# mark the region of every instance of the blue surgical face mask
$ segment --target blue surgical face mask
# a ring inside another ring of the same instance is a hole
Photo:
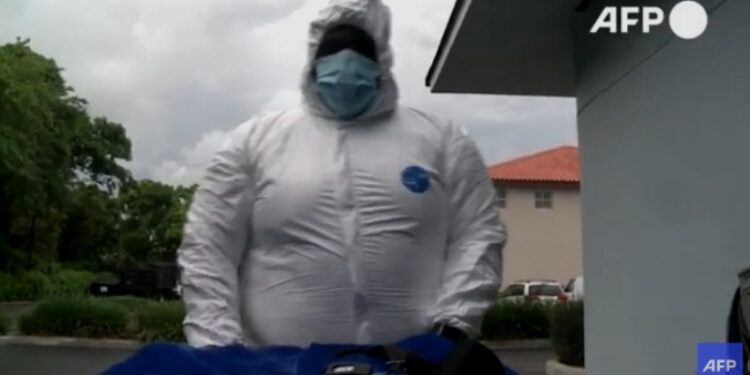
[[[317,90],[324,104],[338,117],[342,119],[352,119],[361,115],[371,108],[376,98],[379,88],[379,78],[380,74],[379,65],[374,61],[352,50],[346,49],[335,54],[321,58],[315,63],[315,79]]]

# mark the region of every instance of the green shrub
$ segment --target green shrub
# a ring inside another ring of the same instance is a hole
[[[50,285],[45,294],[46,297],[82,297],[88,295],[88,290],[90,285],[97,276],[93,273],[85,271],[65,270],[59,270],[49,276]]]
[[[45,296],[46,292],[50,287],[50,282],[45,274],[39,272],[29,272],[18,275],[0,274],[0,301],[30,301],[37,300]]]
[[[488,312],[485,317],[482,328],[482,335],[484,339],[493,340],[509,340],[528,339],[549,338],[549,332],[548,305],[540,303],[502,301],[495,304]]]
[[[59,298],[41,302],[28,314],[23,316],[20,320],[20,331],[26,335],[42,335],[99,338],[129,338],[128,323],[128,315],[126,310],[120,306],[104,301],[88,298]]]
[[[12,287],[13,281],[14,281],[12,276],[8,274],[4,273],[0,273],[0,302],[10,301],[13,288]]]
[[[174,301],[170,302],[155,302],[147,304],[136,312],[137,339],[144,341],[162,341],[185,342],[186,340],[183,334],[182,323],[185,317],[185,310],[181,301]]]
[[[570,302],[572,303],[560,304],[552,308],[550,314],[550,328],[551,338],[558,360],[562,363],[573,366],[584,367],[584,308],[582,302]]]
[[[156,304],[156,301],[138,297],[130,296],[116,296],[112,297],[101,297],[101,299],[122,307],[129,313],[133,314],[143,309],[152,304]]]
[[[16,275],[0,273],[0,301],[33,301],[49,297],[82,297],[88,294],[88,289],[91,283],[95,279],[95,274],[85,271],[70,270],[48,267],[45,269],[51,273],[46,273],[38,271],[27,272]]]
[[[0,315],[0,335],[4,335],[8,333],[10,331],[11,323],[12,323],[10,319],[4,315]]]

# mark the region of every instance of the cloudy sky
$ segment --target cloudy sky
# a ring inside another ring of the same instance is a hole
[[[326,0],[3,0],[0,4],[0,43],[13,42],[16,37],[29,38],[35,50],[56,60],[64,69],[63,75],[79,96],[89,100],[92,115],[103,115],[124,125],[133,143],[133,160],[129,165],[137,177],[155,179],[170,183],[192,183],[198,181],[205,166],[227,132],[261,111],[294,106],[299,100],[298,90],[300,73],[305,62],[305,46],[308,23]],[[562,144],[576,144],[575,107],[572,99],[431,94],[423,83],[453,5],[454,0],[384,0],[392,9],[394,20],[395,73],[404,103],[440,113],[466,126],[478,144],[488,164]]]

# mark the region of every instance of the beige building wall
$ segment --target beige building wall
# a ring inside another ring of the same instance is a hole
[[[504,252],[504,264],[503,287],[518,279],[553,279],[565,284],[569,279],[582,274],[582,260],[580,198],[578,186],[536,184],[524,186],[507,185],[498,185],[498,190],[505,190],[506,208],[501,209],[501,214],[509,232],[509,239]],[[554,206],[550,209],[535,209],[535,191],[552,191]]]

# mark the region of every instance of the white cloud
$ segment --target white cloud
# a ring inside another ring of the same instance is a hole
[[[212,130],[202,135],[200,140],[194,147],[182,148],[180,155],[180,161],[167,160],[160,163],[151,171],[151,178],[174,184],[179,184],[188,185],[199,182],[202,176],[205,168],[211,160],[213,156],[221,147],[226,142],[228,133],[216,130]]]
[[[200,176],[192,176],[188,176],[188,167],[172,160],[162,162],[155,167],[152,171],[153,176],[149,177],[159,180],[166,183],[178,185],[189,185],[193,183],[193,177],[197,180],[199,180]]]
[[[183,150],[183,156],[188,165],[194,166],[206,165],[214,154],[225,142],[227,137],[227,133],[215,130],[203,135],[202,139],[196,144],[194,148]]]
[[[18,36],[30,38],[34,49],[57,60],[68,83],[90,103],[91,112],[124,124],[134,144],[132,168],[137,176],[155,178],[172,183],[191,183],[198,179],[223,134],[260,111],[280,109],[299,103],[299,79],[306,57],[306,42],[308,23],[327,0],[167,0],[163,1],[141,0],[4,0],[0,5],[0,42],[11,42]],[[574,103],[569,99],[530,98],[431,94],[423,82],[453,5],[454,0],[390,0],[394,21],[395,70],[404,103],[439,112],[465,125],[474,136],[488,161],[495,162],[521,153],[565,143],[576,143]]]

